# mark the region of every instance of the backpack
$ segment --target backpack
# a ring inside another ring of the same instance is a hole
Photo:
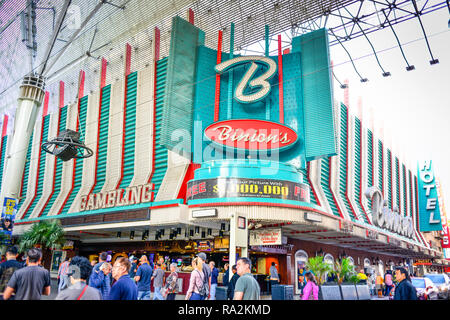
[[[9,268],[3,269],[2,276],[1,274],[0,281],[0,293],[2,293],[4,292],[6,288],[8,283],[16,269],[18,269],[19,268],[11,267]]]
[[[207,285],[206,287],[205,281],[206,277],[204,277],[204,279],[202,283],[201,287],[199,287],[197,286],[197,282],[195,282],[195,284],[199,293],[200,296],[208,296],[209,292],[207,291],[209,291]],[[198,270],[196,270],[199,274],[200,274]]]

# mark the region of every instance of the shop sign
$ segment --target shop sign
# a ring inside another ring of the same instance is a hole
[[[406,247],[410,250],[413,250],[414,249],[414,245],[409,243],[406,243]]]
[[[436,231],[441,231],[442,227],[438,197],[434,172],[432,165],[432,161],[428,160],[418,164],[418,177],[419,209],[419,229],[421,232]]]
[[[415,265],[432,265],[432,263],[430,259],[417,259],[419,260],[414,260],[416,261],[412,264]]]
[[[281,228],[276,228],[278,229],[257,230],[251,231],[250,234],[250,239],[249,244],[252,246],[275,245],[281,245],[282,243],[282,232]]]
[[[353,231],[353,224],[351,222],[342,220],[339,220],[339,228],[341,232],[351,234]]]
[[[446,225],[441,232],[442,240],[441,239],[442,248],[450,248],[449,237],[449,230],[448,225]]]
[[[215,237],[214,242],[214,248],[217,249],[228,249],[229,247],[229,237]]]
[[[197,250],[200,251],[205,251],[207,252],[212,251],[213,245],[213,243],[209,241],[198,241],[197,244]]]
[[[387,204],[384,200],[383,196],[380,190],[376,187],[372,186],[365,191],[365,195],[372,203],[372,220],[375,225],[381,228],[383,228],[407,237],[409,238],[413,238],[414,232],[414,228],[412,218],[403,216],[398,212],[398,208],[394,208],[394,211],[388,208]]]
[[[192,217],[195,218],[212,217],[216,217],[217,215],[217,209],[202,209],[200,210],[193,210],[192,213]]]
[[[217,122],[212,124],[205,129],[205,134],[207,138],[219,144],[238,149],[255,150],[269,150],[286,148],[296,143],[298,137],[296,132],[290,128],[279,123],[263,120],[236,119]]]
[[[74,241],[69,240],[67,241],[66,241],[62,248],[64,250],[70,250],[74,248]]]
[[[11,240],[13,227],[17,211],[17,199],[5,197],[1,216],[1,221],[0,232],[4,234],[6,238],[1,243],[6,245],[11,244]]]
[[[189,181],[186,195],[187,201],[192,200],[214,198],[236,198],[241,197],[264,198],[282,199],[287,200],[293,200],[303,202],[310,202],[309,187],[307,184],[293,182],[284,180],[262,179],[228,178],[221,178],[219,177],[214,179],[194,180]]]
[[[280,246],[270,247],[272,246],[252,246],[251,245],[250,250],[258,252],[270,253],[275,254],[287,254],[288,249]]]
[[[129,187],[128,188],[93,194],[82,196],[81,199],[79,211],[95,210],[99,209],[110,208],[121,206],[135,205],[136,204],[152,202],[154,197],[153,188],[154,190],[154,184],[150,183],[144,185]]]
[[[366,238],[369,239],[373,240],[377,240],[379,236],[379,233],[373,230],[366,230]]]

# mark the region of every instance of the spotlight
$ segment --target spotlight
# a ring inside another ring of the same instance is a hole
[[[360,83],[361,81],[363,83],[368,81],[368,79],[367,78],[364,78],[360,79]]]
[[[434,65],[439,63],[439,60],[437,59],[432,60],[430,61],[430,65]]]
[[[406,70],[409,71],[415,70],[415,66],[414,65],[410,65],[406,67]]]
[[[164,236],[165,232],[165,229],[161,229],[160,231],[160,235],[163,236]]]
[[[134,239],[135,231],[131,231],[130,234],[130,240],[133,240]]]
[[[147,240],[148,239],[149,231],[147,230],[145,230],[142,236],[142,240]]]
[[[347,84],[343,84],[339,87],[342,89],[344,89],[348,88],[348,85]]]
[[[177,234],[180,235],[182,231],[182,229],[180,228],[175,229],[177,230]]]
[[[226,226],[225,223],[221,223],[221,228],[220,229],[221,231],[225,231]]]
[[[120,231],[118,232],[117,233],[116,237],[119,238],[121,238],[121,232]]]
[[[389,72],[385,72],[381,75],[384,77],[392,76],[391,75],[391,73]]]
[[[199,227],[195,227],[195,232],[197,235],[200,231],[200,228]]]
[[[212,229],[209,228],[207,231],[208,236],[211,236],[212,234]]]
[[[173,240],[175,236],[173,233],[170,233],[169,238],[171,240]]]
[[[58,137],[52,139],[52,140],[44,142],[41,147],[45,152],[49,153],[54,155],[63,161],[68,161],[74,158],[87,158],[93,155],[93,151],[85,145],[80,139],[80,133],[69,129],[61,131]]]
[[[189,230],[189,236],[192,237],[194,236],[194,230],[190,229],[192,230]]]
[[[219,237],[222,238],[224,234],[224,233],[221,229],[219,232]]]
[[[262,225],[263,224],[259,223],[255,225],[255,229],[258,229],[262,227]]]
[[[207,232],[203,231],[201,233],[201,238],[205,238],[206,237],[206,233]]]

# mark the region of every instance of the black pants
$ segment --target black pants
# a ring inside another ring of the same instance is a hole
[[[176,293],[170,293],[169,295],[168,293],[166,300],[175,300]]]

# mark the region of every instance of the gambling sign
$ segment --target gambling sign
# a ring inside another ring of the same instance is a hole
[[[237,198],[241,197],[264,198],[292,200],[306,202],[310,202],[309,190],[309,186],[306,184],[282,180],[260,179],[228,178],[219,178],[190,181],[188,183],[188,187],[186,196],[187,200],[192,200],[214,198]]]

